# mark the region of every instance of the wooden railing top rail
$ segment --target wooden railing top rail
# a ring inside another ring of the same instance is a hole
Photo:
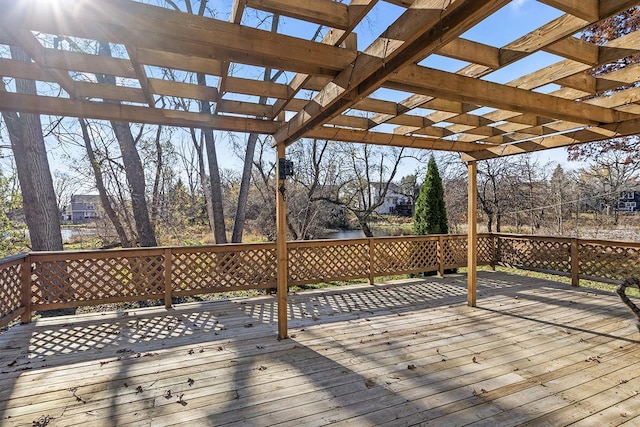
[[[29,253],[24,253],[22,254],[18,254],[3,258],[0,259],[0,269],[10,267],[10,266],[18,264],[24,261],[29,255]]]
[[[166,249],[183,253],[207,251],[212,252],[222,252],[243,248],[250,249],[269,248],[274,247],[275,242],[261,242],[259,243],[235,243],[216,245],[179,246],[163,246],[151,248],[134,248],[102,250],[98,249],[91,249],[56,251],[35,251],[14,255],[0,259],[0,268],[9,264],[20,262],[29,256],[38,261],[54,261],[62,259],[69,260],[84,258],[88,256],[101,259],[116,256],[120,257],[133,256],[155,256],[162,255]],[[371,239],[375,241],[428,240],[436,240],[441,236],[446,236],[450,239],[465,239],[467,234],[447,234],[445,235],[434,235],[418,236],[414,235],[400,236],[388,236],[368,238],[346,239],[328,239],[301,241],[290,241],[286,244],[291,247],[304,247],[313,246],[367,243]],[[542,240],[562,242],[570,242],[576,238],[538,235],[531,235],[511,233],[478,233],[478,237],[501,237],[525,240]],[[580,244],[613,246],[633,248],[640,248],[640,242],[577,238]]]
[[[580,244],[605,245],[635,248],[640,247],[640,242],[611,240],[578,238],[572,237],[564,237],[540,235],[533,235],[510,233],[487,233],[485,234],[497,237],[502,237],[526,240],[542,240],[564,242],[569,242],[573,240],[578,240]]]
[[[194,251],[200,251],[205,250],[213,252],[219,252],[240,247],[255,248],[268,247],[276,244],[273,242],[258,242],[256,243],[239,243],[217,244],[205,245],[183,246],[161,246],[149,248],[144,247],[140,248],[123,248],[103,250],[99,249],[82,249],[58,251],[34,251],[2,259],[0,259],[0,263],[6,259],[14,257],[36,256],[39,259],[45,259],[49,256],[61,255],[68,257],[77,254],[85,255],[88,254],[98,254],[108,256],[114,254],[130,253],[134,256],[144,256],[148,254],[154,255],[163,254],[166,249],[186,252],[191,250]]]

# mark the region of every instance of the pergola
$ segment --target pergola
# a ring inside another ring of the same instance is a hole
[[[539,0],[563,13],[560,17],[503,46],[490,46],[462,36],[511,1],[505,0],[384,0],[406,10],[378,38],[360,52],[354,30],[379,2],[375,0],[352,0],[346,4],[331,0],[235,0],[229,22],[197,16],[129,0],[0,0],[0,44],[20,46],[33,60],[26,62],[0,57],[0,76],[52,83],[60,88],[55,97],[51,93],[23,94],[1,88],[0,110],[30,113],[256,133],[272,135],[279,158],[284,158],[286,147],[302,137],[459,152],[469,168],[468,233],[468,305],[476,304],[476,161],[637,134],[640,130],[640,66],[633,64],[594,77],[594,68],[640,53],[640,32],[631,32],[601,47],[580,39],[580,32],[594,23],[639,5],[640,1],[612,0]],[[262,10],[330,28],[321,41],[311,41],[240,24],[247,8]],[[277,191],[277,227],[279,336],[287,336],[287,282],[286,213],[284,193]],[[500,85],[483,77],[543,50],[563,59],[549,66],[533,68],[512,81]],[[122,46],[127,55],[109,57],[58,48],[49,41],[60,36],[108,42]],[[233,63],[288,72],[286,81],[271,82],[232,75]],[[151,71],[157,67],[217,77],[217,85],[197,85],[163,79]],[[211,102],[210,113],[162,108],[161,97],[173,97]],[[436,54],[468,63],[455,73],[428,67],[422,63]],[[113,87],[85,77],[97,74],[118,76],[121,83]],[[387,93],[379,88],[411,93],[405,100],[381,99]],[[238,100],[237,94],[267,98],[267,103]]]

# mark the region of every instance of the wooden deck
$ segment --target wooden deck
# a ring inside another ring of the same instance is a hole
[[[290,339],[277,341],[275,297],[268,296],[241,300],[187,304],[167,312],[164,308],[138,309],[123,313],[106,313],[40,320],[29,325],[19,325],[0,335],[0,425],[103,426],[216,425],[311,426],[331,424],[356,426],[459,425],[487,426],[544,425],[640,426],[640,336],[631,312],[615,296],[502,273],[480,272],[478,284],[478,309],[466,307],[465,276],[405,281],[308,292],[290,296]]]

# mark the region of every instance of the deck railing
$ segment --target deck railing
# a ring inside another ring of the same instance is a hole
[[[251,290],[277,287],[276,243],[259,243],[185,247],[146,248],[100,251],[36,252],[0,260],[0,327],[19,317],[27,323],[33,312],[100,304],[149,300],[164,300],[166,306],[170,306],[172,298],[236,290]],[[364,278],[372,282],[377,277],[434,271],[444,274],[445,270],[467,266],[467,235],[431,235],[337,240],[297,241],[288,243],[289,286],[313,283]],[[478,265],[504,265],[571,276],[576,286],[580,278],[612,282],[640,274],[640,243],[630,243],[562,238],[500,234],[479,234],[478,239]]]
[[[598,281],[608,283],[619,283],[623,280],[630,277],[640,277],[640,243],[598,240],[505,234],[492,234],[496,251],[495,264],[572,277],[572,284],[577,286],[580,279]]]

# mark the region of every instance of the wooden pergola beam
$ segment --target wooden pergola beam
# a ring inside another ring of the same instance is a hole
[[[290,120],[275,135],[275,141],[289,144],[303,136],[305,132],[326,122],[375,90],[396,70],[435,51],[441,44],[449,42],[508,2],[504,0],[459,0],[442,9],[442,2],[437,0],[418,0],[404,13],[377,39],[312,100],[305,108]]]
[[[546,149],[564,147],[571,145],[605,140],[615,138],[633,135],[640,133],[640,119],[635,119],[622,122],[603,125],[599,127],[587,128],[580,128],[573,131],[562,134],[543,137],[525,141],[516,141],[510,144],[492,147],[477,151],[464,153],[462,157],[464,161],[473,160],[486,160],[491,158],[507,156]]]
[[[545,94],[526,90],[425,67],[414,65],[396,72],[389,80],[397,85],[398,89],[431,95],[458,101],[515,111],[532,113],[592,125],[615,122],[632,118],[630,115],[599,106],[590,105]]]
[[[15,2],[11,0],[0,0],[0,10],[5,11],[0,18],[1,24],[9,29],[23,29],[88,38],[99,39],[143,49],[157,50],[210,59],[224,59],[253,65],[318,74],[335,75],[355,59],[355,53],[331,45],[321,44],[289,36],[179,12],[127,0],[113,0],[98,3],[86,0],[72,2],[56,0],[34,0],[26,2]]]
[[[586,21],[597,21],[600,17],[599,0],[538,0],[550,6],[563,11],[566,13],[573,15]]]
[[[332,28],[347,29],[350,23],[349,16],[349,7],[344,4],[331,0],[246,0],[246,6],[272,13],[295,18],[323,25]]]
[[[356,35],[352,33],[355,28],[376,4],[379,0],[351,0],[348,9],[348,24],[343,30],[332,28],[323,38],[322,43],[337,46],[344,44],[344,48],[351,50],[355,53],[357,50],[357,42]],[[290,91],[290,96],[286,99],[277,101],[274,106],[273,117],[283,111],[291,101],[296,94],[304,87],[311,77],[307,74],[297,73],[289,83]]]
[[[254,132],[264,134],[273,134],[281,124],[273,121],[207,114],[172,110],[152,109],[148,107],[70,99],[66,99],[4,92],[0,98],[0,111],[18,111],[37,114],[45,114],[57,116],[80,117],[138,123],[154,124],[171,126],[207,128],[238,132]]]
[[[401,147],[415,148],[446,151],[457,151],[464,152],[476,150],[486,147],[486,145],[469,142],[462,142],[437,138],[432,138],[400,135],[335,127],[326,126],[322,126],[309,131],[306,137],[316,139],[323,139],[335,141],[351,142]]]

